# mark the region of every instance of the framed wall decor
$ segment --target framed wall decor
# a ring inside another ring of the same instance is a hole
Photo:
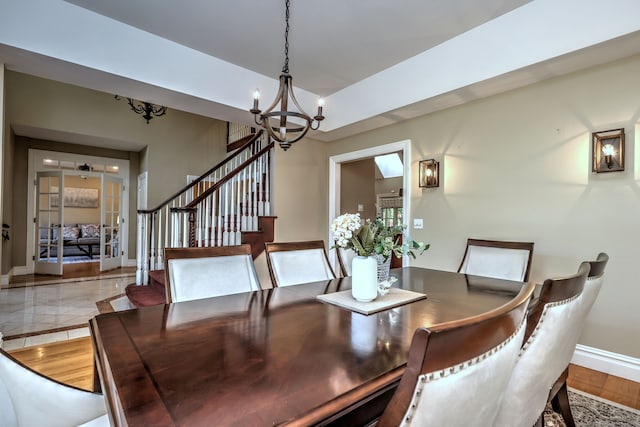
[[[67,207],[90,208],[99,208],[99,190],[97,189],[86,188],[64,187],[64,206]],[[51,195],[51,205],[54,207],[58,206],[58,200],[57,195]],[[54,193],[58,192],[57,187],[51,187],[51,191]]]

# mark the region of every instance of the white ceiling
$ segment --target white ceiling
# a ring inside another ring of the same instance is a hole
[[[449,0],[445,1],[405,0],[399,3],[387,0],[327,0],[319,1],[292,0],[290,11],[290,70],[295,79],[296,85],[319,95],[326,96],[435,46],[457,35],[497,17],[530,1],[526,0]],[[140,29],[266,76],[277,77],[282,68],[284,58],[285,0],[258,0],[211,1],[195,0],[170,1],[144,0],[66,0],[69,2]]]
[[[312,113],[317,96],[326,96],[326,120],[312,137],[329,141],[616,59],[640,53],[640,3],[636,0],[439,0],[326,0],[319,2],[291,0],[290,67],[299,100],[307,111]],[[249,124],[252,91],[259,86],[267,103],[274,95],[283,61],[284,0],[183,1],[153,0],[0,0],[0,59],[8,69],[132,97],[207,116]]]

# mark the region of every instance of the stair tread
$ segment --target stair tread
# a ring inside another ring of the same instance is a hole
[[[166,301],[165,293],[160,291],[156,288],[146,285],[138,286],[134,284],[125,287],[125,294],[134,306],[139,307],[143,307],[164,304]]]

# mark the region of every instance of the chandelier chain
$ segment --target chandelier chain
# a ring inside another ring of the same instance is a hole
[[[286,6],[285,17],[286,24],[285,29],[285,60],[282,71],[284,73],[289,73],[289,43],[288,38],[290,26],[289,27],[290,5],[290,0],[286,0],[285,5]]]

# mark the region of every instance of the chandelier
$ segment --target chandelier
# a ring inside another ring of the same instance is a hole
[[[167,106],[158,106],[148,102],[138,101],[131,98],[127,98],[128,103],[132,110],[138,114],[142,115],[143,119],[145,119],[147,124],[149,124],[149,122],[153,117],[157,117],[165,115],[167,110]],[[115,95],[115,99],[120,100],[119,95]]]
[[[249,110],[254,116],[255,123],[265,129],[271,138],[279,142],[282,149],[286,151],[292,144],[305,136],[309,129],[317,130],[321,121],[325,118],[322,113],[324,104],[323,100],[319,98],[317,114],[312,119],[300,106],[294,94],[293,89],[292,77],[289,73],[289,45],[288,36],[289,32],[290,0],[285,0],[286,11],[285,16],[285,43],[284,47],[285,59],[281,74],[279,78],[279,89],[276,97],[272,104],[262,113],[258,105],[260,93],[257,89],[254,94],[253,108]],[[288,118],[299,118],[305,123],[301,126],[295,123],[288,122]],[[289,100],[296,107],[297,111],[289,110]],[[278,123],[275,127],[273,122]]]

